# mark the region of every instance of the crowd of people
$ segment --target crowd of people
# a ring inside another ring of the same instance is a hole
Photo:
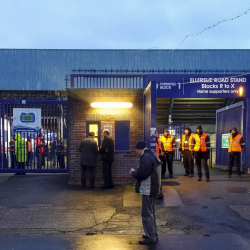
[[[29,167],[33,168],[40,169],[44,168],[46,164],[46,156],[49,162],[53,162],[53,168],[65,169],[65,163],[64,159],[65,153],[65,145],[64,140],[60,138],[60,134],[58,133],[56,138],[55,138],[47,144],[44,138],[44,134],[40,133],[39,132],[37,136],[34,141],[34,145],[32,145],[32,139],[28,136],[26,140],[22,137],[20,133],[16,133],[11,139],[9,143],[10,163],[11,169],[25,169],[25,167],[29,168]],[[23,172],[19,172],[15,175],[26,174]],[[31,153],[34,152],[34,155]]]
[[[180,141],[179,151],[182,156],[183,160],[184,169],[185,171],[184,176],[193,177],[194,175],[194,159],[196,163],[197,169],[198,181],[202,181],[202,164],[205,171],[206,182],[210,182],[209,168],[207,162],[210,157],[210,138],[207,134],[203,132],[201,124],[196,128],[196,133],[192,133],[191,129],[188,127],[186,127]],[[173,160],[175,149],[177,148],[177,144],[175,140],[175,137],[170,135],[168,129],[164,129],[164,133],[160,138],[158,132],[156,132],[156,153],[163,163],[162,168],[161,179],[165,179],[166,167],[166,163],[168,166],[169,178],[173,178]],[[237,128],[233,127],[230,131],[231,134],[229,138],[229,146],[228,151],[229,155],[228,178],[231,178],[234,161],[236,164],[238,177],[241,178],[241,171],[240,166],[241,152],[245,146],[245,142],[243,136],[239,134]]]

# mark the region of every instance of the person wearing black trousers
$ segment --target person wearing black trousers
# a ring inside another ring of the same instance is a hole
[[[187,126],[184,130],[184,134],[182,137],[181,144],[179,150],[183,157],[183,162],[185,170],[185,172],[184,176],[194,177],[194,170],[193,157],[193,153],[194,145],[192,144],[193,136],[191,129],[188,127]]]
[[[101,155],[101,160],[103,163],[103,176],[104,182],[103,186],[99,187],[102,189],[110,188],[114,188],[113,180],[112,175],[112,164],[114,160],[114,140],[110,137],[110,133],[108,129],[104,129],[103,132],[104,139],[100,148],[99,152]]]
[[[168,129],[166,129],[165,128],[164,133],[160,138],[161,144],[164,151],[164,154],[162,158],[163,163],[162,166],[162,171],[161,178],[163,179],[165,178],[166,168],[166,163],[168,163],[169,178],[172,178],[173,176],[173,161],[175,146],[175,137],[170,135]]]
[[[232,173],[232,169],[234,165],[235,162],[236,164],[238,177],[241,178],[241,151],[244,149],[245,145],[245,141],[242,135],[239,134],[237,129],[238,128],[234,127],[230,130],[231,135],[229,138],[229,150],[228,148],[229,156],[228,177],[229,178],[231,178]]]
[[[80,161],[81,169],[81,182],[83,187],[86,187],[86,174],[87,168],[89,168],[91,176],[90,181],[90,187],[93,188],[94,188],[95,182],[95,172],[96,162],[98,154],[98,150],[97,143],[94,139],[95,133],[93,132],[89,132],[89,137],[83,140],[80,145],[79,148],[80,153],[81,151],[81,163]]]
[[[197,180],[200,181],[202,180],[202,176],[201,165],[203,165],[205,170],[206,181],[209,182],[210,182],[209,168],[208,167],[207,160],[209,159],[210,153],[210,139],[208,135],[202,131],[202,129],[201,125],[197,127],[196,134],[195,133],[193,138],[194,150],[194,154],[196,161],[197,166],[198,178]]]

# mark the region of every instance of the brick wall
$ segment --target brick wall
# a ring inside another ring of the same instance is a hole
[[[128,171],[130,167],[136,168],[139,163],[139,158],[135,153],[135,145],[137,141],[143,139],[143,90],[107,89],[68,89],[68,109],[67,113],[68,133],[68,157],[69,179],[69,184],[76,185],[80,184],[81,177],[80,160],[80,153],[78,150],[81,140],[86,139],[86,119],[99,119],[101,123],[101,131],[103,130],[105,125],[112,125],[112,137],[115,141],[115,121],[118,119],[123,119],[117,117],[117,113],[126,114],[126,119],[130,119],[130,152],[115,153],[115,160],[112,165],[113,177],[115,184],[122,184],[134,182],[135,180],[129,176]],[[107,110],[93,108],[89,105],[93,102],[106,102],[104,101],[121,102],[131,102],[134,107],[127,109],[123,109]],[[102,172],[102,163],[98,156],[96,170],[96,182],[103,183]],[[98,114],[97,116],[90,114]],[[89,183],[89,175],[87,181]]]

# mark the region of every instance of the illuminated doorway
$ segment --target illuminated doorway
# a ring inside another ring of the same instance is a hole
[[[88,122],[86,122],[86,138],[90,137],[89,136],[89,132],[94,132],[95,134],[94,139],[97,143],[97,145],[98,147],[101,143],[101,135],[100,122],[90,121]]]

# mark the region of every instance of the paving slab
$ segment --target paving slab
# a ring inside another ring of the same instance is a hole
[[[164,197],[164,201],[165,205],[163,206],[168,207],[185,207],[185,206],[182,201],[176,190],[172,187],[168,186],[162,186],[162,190]]]
[[[239,213],[241,217],[242,217],[250,221],[250,205],[230,205],[229,207]]]

